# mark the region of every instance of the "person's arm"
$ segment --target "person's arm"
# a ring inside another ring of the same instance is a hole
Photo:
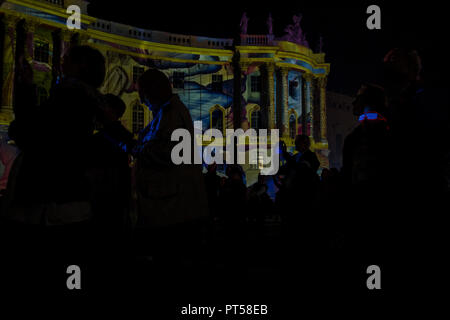
[[[171,158],[171,154],[173,149],[179,142],[171,140],[172,133],[178,128],[183,128],[182,118],[174,113],[176,109],[170,109],[163,113],[159,125],[159,127],[154,136],[147,142],[145,144],[138,156],[141,164],[147,167],[160,167],[165,168],[173,166],[174,164]]]

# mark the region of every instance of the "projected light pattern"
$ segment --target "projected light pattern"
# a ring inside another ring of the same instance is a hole
[[[307,46],[273,35],[241,35],[241,43],[236,43],[230,38],[217,38],[178,34],[139,28],[89,16],[83,6],[80,30],[67,31],[66,22],[67,16],[61,3],[16,0],[2,3],[0,14],[5,25],[3,59],[2,108],[0,112],[0,124],[8,125],[14,117],[13,107],[14,75],[16,56],[17,40],[24,41],[25,55],[34,68],[34,78],[40,101],[45,101],[53,84],[61,74],[61,62],[56,55],[63,57],[74,43],[93,46],[104,55],[106,63],[106,77],[100,91],[118,96],[124,101],[127,107],[121,121],[130,130],[137,134],[140,129],[147,126],[152,120],[152,113],[141,103],[137,90],[137,80],[148,68],[156,68],[165,73],[173,84],[173,91],[188,108],[193,121],[201,121],[203,129],[216,128],[223,131],[237,127],[279,129],[281,137],[290,148],[294,145],[293,136],[303,132],[310,135],[313,150],[325,159],[327,154],[325,88],[330,66],[325,60],[325,53],[315,53]],[[19,30],[25,30],[24,37],[17,37]],[[24,24],[26,30],[17,27],[19,22]],[[307,130],[301,128],[306,124]]]

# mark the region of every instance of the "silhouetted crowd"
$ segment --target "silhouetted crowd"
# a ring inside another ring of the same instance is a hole
[[[14,99],[15,120],[9,126],[9,142],[2,141],[1,156],[6,169],[1,186],[1,236],[4,274],[10,274],[10,287],[40,289],[44,287],[65,291],[66,266],[76,264],[88,273],[87,288],[95,291],[111,287],[111,278],[118,287],[131,280],[135,271],[155,263],[158,267],[150,272],[169,274],[177,272],[175,267],[191,259],[202,259],[205,250],[232,252],[227,258],[230,267],[241,267],[249,234],[253,234],[264,255],[263,241],[270,224],[279,226],[281,237],[279,245],[286,283],[297,277],[302,284],[323,288],[346,286],[353,281],[358,288],[365,286],[365,268],[374,263],[387,270],[387,278],[399,287],[410,284],[411,276],[425,270],[438,274],[441,267],[446,233],[444,219],[448,209],[448,99],[445,93],[426,87],[422,80],[420,59],[414,50],[393,49],[385,56],[385,83],[362,85],[354,103],[354,115],[359,118],[359,124],[345,140],[342,168],[322,169],[307,135],[298,135],[295,140],[295,154],[289,153],[283,142],[279,150],[284,164],[275,176],[259,175],[256,183],[247,188],[244,170],[238,165],[227,165],[224,174],[219,175],[216,163],[209,165],[203,175],[201,165],[189,164],[174,165],[170,155],[177,142],[171,140],[172,131],[183,127],[193,135],[193,123],[188,109],[172,91],[169,78],[155,68],[147,71],[138,79],[139,97],[152,113],[154,119],[140,133],[137,140],[120,122],[126,106],[120,98],[111,94],[101,95],[98,90],[105,78],[105,61],[100,52],[88,46],[72,47],[64,59],[62,79],[53,85],[49,98],[44,104],[37,105],[32,69],[24,58],[19,60]],[[143,262],[140,266],[126,264],[129,260]],[[268,191],[276,189],[275,197]]]

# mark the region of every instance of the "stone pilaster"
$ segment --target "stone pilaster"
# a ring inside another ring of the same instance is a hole
[[[288,77],[289,69],[287,68],[283,68],[282,66],[281,71],[281,75],[282,97],[282,103],[281,108],[282,108],[281,112],[282,118],[281,116],[282,123],[281,130],[282,128],[281,136],[285,138],[289,137],[289,127],[288,110],[289,86]]]
[[[323,143],[327,141],[327,122],[326,101],[326,91],[327,79],[328,78],[324,77],[319,79],[320,95],[320,139]]]
[[[2,96],[2,112],[11,113],[12,115],[13,103],[13,90],[14,86],[15,64],[15,56],[17,35],[16,31],[18,22],[22,19],[20,17],[11,15],[5,15],[3,18],[5,28],[3,52],[3,69]]]
[[[36,29],[39,25],[38,21],[32,18],[27,18],[24,25],[24,30],[26,35],[25,42],[25,57],[30,64],[31,64],[34,58],[34,34]]]
[[[312,81],[313,77],[311,74],[305,73],[303,75],[304,82],[305,84],[304,89],[305,100],[304,98],[305,104],[305,108],[303,109],[305,112],[303,118],[303,123],[304,127],[303,134],[308,134],[307,125],[307,119],[310,119],[309,124],[310,122],[310,127],[309,136],[313,136],[313,123],[312,102],[312,94],[313,96],[312,89]]]
[[[67,29],[61,29],[61,43],[62,41],[61,50],[61,58],[62,58],[67,54],[69,50],[71,45],[71,41],[73,34],[73,32]]]
[[[268,93],[268,129],[275,129],[276,127],[275,114],[275,86],[274,75],[275,69],[274,65],[270,63],[271,64],[267,64],[267,83],[268,89],[267,87]]]

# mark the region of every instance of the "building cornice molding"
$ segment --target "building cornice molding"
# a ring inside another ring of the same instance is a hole
[[[5,2],[10,3],[22,6],[31,8],[37,10],[64,18],[67,18],[71,15],[66,12],[66,8],[60,7],[43,2],[39,1],[21,0],[9,0]],[[97,20],[97,18],[93,17],[83,14],[81,14],[81,23],[89,24]]]

